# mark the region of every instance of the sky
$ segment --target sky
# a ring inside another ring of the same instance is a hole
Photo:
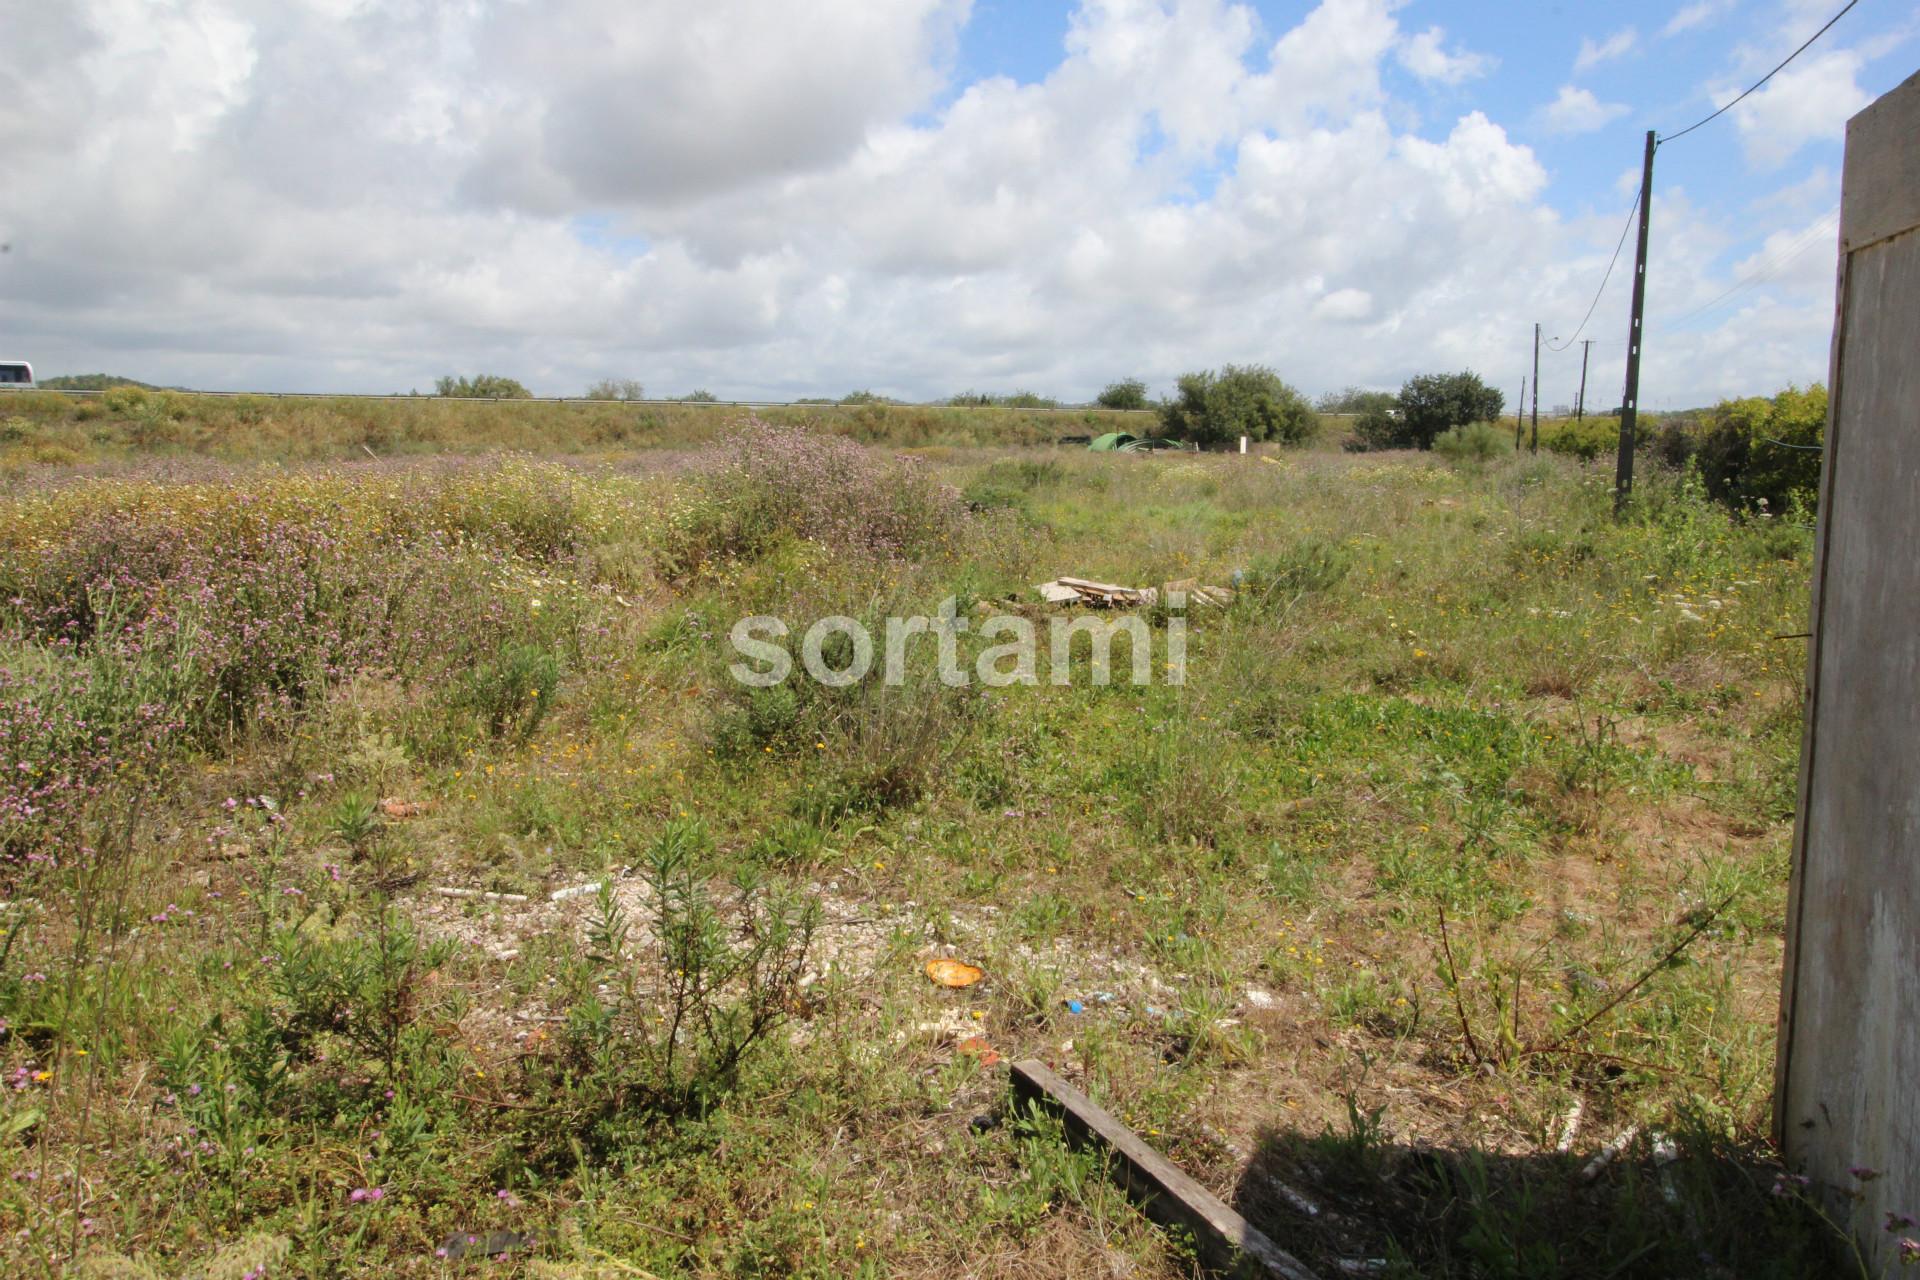
[[[1182,371],[1265,363],[1310,396],[1350,385],[1392,389],[1415,373],[1472,369],[1515,399],[1542,325],[1542,409],[1574,400],[1584,338],[1592,338],[1589,406],[1617,404],[1624,366],[1632,240],[1581,331],[1633,204],[1647,129],[1676,134],[1750,85],[1829,18],[1843,0],[1616,0],[1608,4],[1169,0],[772,0],[0,0],[0,358],[29,358],[40,375],[97,371],[204,390],[425,391],[442,373],[502,373],[545,395],[578,395],[597,378],[639,379],[651,394],[779,399],[869,390],[916,400],[1022,388],[1077,402],[1128,376],[1163,394]],[[1656,154],[1642,405],[1673,409],[1825,378],[1845,120],[1920,67],[1920,11],[1907,0],[1864,0],[1765,89]]]

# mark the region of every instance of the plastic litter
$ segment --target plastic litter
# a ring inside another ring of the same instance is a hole
[[[950,988],[963,988],[979,982],[984,976],[984,970],[964,962],[948,958],[937,958],[927,961],[925,969],[928,978],[939,985]]]

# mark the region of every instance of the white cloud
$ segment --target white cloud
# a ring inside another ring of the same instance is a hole
[[[1630,52],[1638,45],[1637,29],[1629,26],[1597,42],[1592,37],[1583,37],[1573,68],[1575,74],[1581,73],[1603,62],[1623,56]]]
[[[1600,102],[1591,91],[1568,84],[1561,86],[1554,101],[1541,108],[1538,114],[1542,127],[1555,134],[1577,134],[1595,131],[1627,113],[1629,109],[1626,105]]]
[[[1695,2],[1683,5],[1664,26],[1661,33],[1665,37],[1669,37],[1707,25],[1734,8],[1738,0],[1695,0]]]
[[[1367,320],[1373,312],[1373,297],[1368,291],[1349,288],[1337,290],[1322,297],[1314,306],[1315,317],[1334,322],[1353,322]]]
[[[1450,52],[1444,47],[1445,31],[1435,25],[1404,40],[1397,51],[1397,57],[1403,67],[1421,79],[1449,85],[1457,85],[1488,74],[1497,64],[1497,60],[1489,55],[1459,50]]]
[[[1074,397],[1129,374],[1166,386],[1179,371],[1231,361],[1267,361],[1310,391],[1350,383],[1393,385],[1419,369],[1476,367],[1498,382],[1523,341],[1525,314],[1580,315],[1618,232],[1619,210],[1567,224],[1544,201],[1549,178],[1539,158],[1481,110],[1426,123],[1382,81],[1395,62],[1431,83],[1466,77],[1475,56],[1397,22],[1398,0],[1328,0],[1267,42],[1249,10],[1223,0],[1087,0],[1073,16],[1058,66],[1039,83],[946,84],[961,0],[751,6],[744,0],[563,0],[544,6],[245,0],[70,0],[0,44],[0,240],[0,331],[47,372],[105,370],[174,384],[275,389],[406,390],[445,372],[500,371],[547,393],[575,393],[597,376],[635,376],[661,391],[812,395],[863,386],[915,397],[1022,385]],[[1736,353],[1723,365],[1675,364],[1677,379],[1806,376]],[[1706,224],[1660,203],[1662,237]],[[1696,297],[1677,266],[1661,288]]]
[[[1748,162],[1761,169],[1778,168],[1810,141],[1843,138],[1846,119],[1869,104],[1871,97],[1857,82],[1865,61],[1861,54],[1851,49],[1831,49],[1824,52],[1808,51],[1730,112],[1738,130]],[[1733,99],[1740,90],[1728,87],[1712,95],[1716,107]]]

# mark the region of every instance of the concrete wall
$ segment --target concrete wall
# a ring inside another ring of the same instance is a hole
[[[1807,701],[1783,985],[1774,1126],[1792,1165],[1828,1187],[1860,1189],[1866,1198],[1851,1208],[1854,1234],[1887,1263],[1895,1239],[1879,1228],[1887,1210],[1920,1215],[1920,75],[1914,76],[1849,122],[1843,185],[1840,267],[1814,583]],[[1863,1164],[1884,1173],[1862,1187],[1847,1171]]]

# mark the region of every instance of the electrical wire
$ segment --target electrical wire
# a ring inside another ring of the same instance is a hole
[[[1676,140],[1714,120],[1763,86],[1823,35],[1848,12],[1858,4],[1859,0],[1851,0],[1796,50],[1759,80],[1733,99],[1699,121],[1676,133],[1657,138],[1657,142],[1662,144]]]
[[[1673,331],[1714,309],[1737,293],[1766,281],[1821,242],[1823,236],[1837,225],[1839,210],[1835,209],[1806,231],[1779,254],[1765,261],[1714,298],[1673,320],[1651,327],[1662,332]]]
[[[1546,344],[1550,351],[1559,352],[1571,347],[1591,319],[1609,281],[1612,272],[1617,263],[1629,230],[1633,227],[1635,217],[1644,188],[1637,191],[1612,257],[1586,314],[1572,335],[1557,347],[1551,339]]]

